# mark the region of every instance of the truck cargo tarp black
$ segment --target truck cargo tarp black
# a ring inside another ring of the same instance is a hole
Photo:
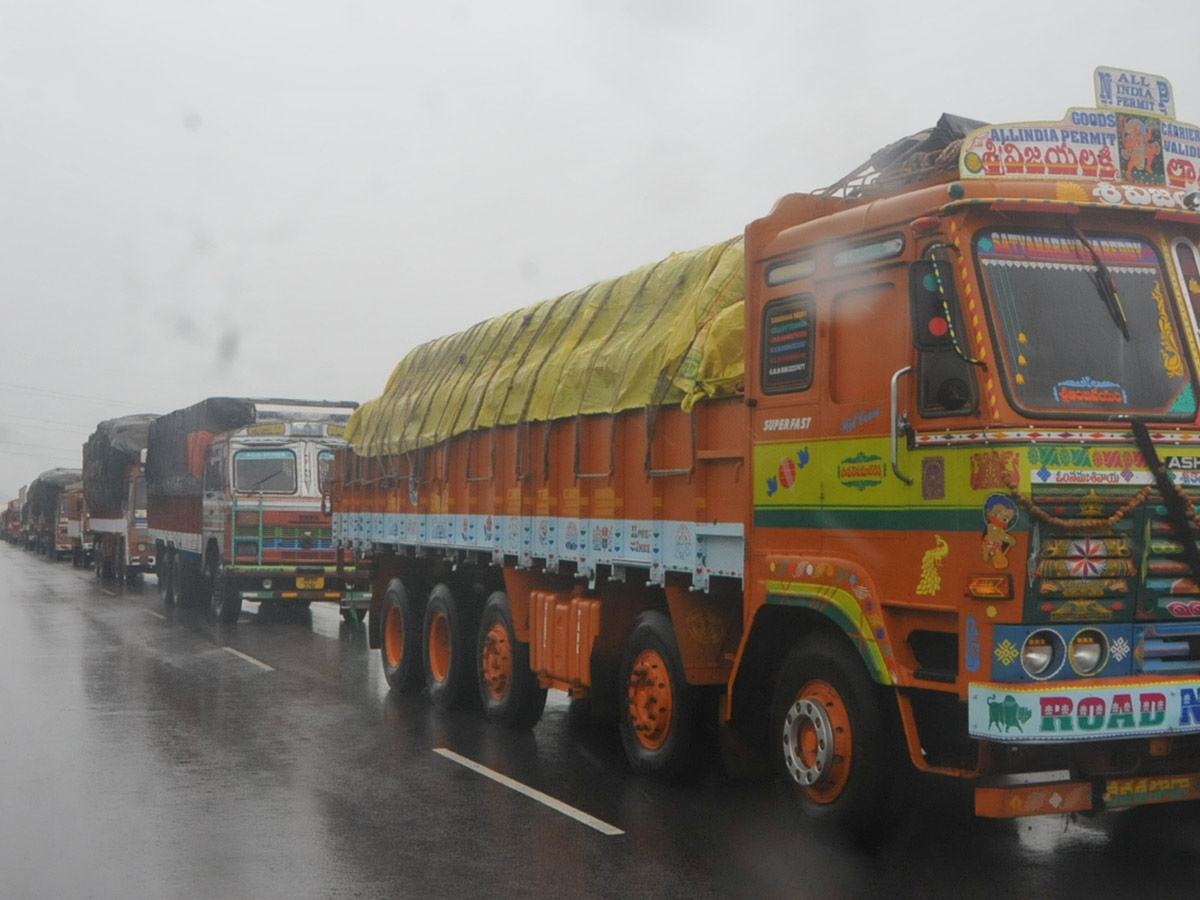
[[[130,466],[140,460],[142,450],[147,446],[149,428],[156,415],[140,414],[106,420],[100,423],[83,448],[83,479],[85,496],[90,515],[105,518],[122,516],[126,494],[127,474]]]
[[[25,509],[30,521],[36,521],[57,515],[57,507],[60,493],[65,487],[81,480],[83,471],[79,469],[55,468],[42,473],[32,482],[27,493]]]
[[[187,497],[200,495],[205,440],[200,441],[204,446],[197,447],[197,438],[191,435],[214,435],[253,424],[255,420],[255,402],[248,399],[215,397],[159,417],[150,425],[148,435],[146,473],[147,490],[150,497]]]

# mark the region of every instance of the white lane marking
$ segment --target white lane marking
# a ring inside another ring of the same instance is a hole
[[[165,621],[169,618],[168,617],[158,612],[148,609],[144,611],[155,617]]]
[[[274,668],[248,655],[228,646],[224,646],[223,649],[231,654],[240,658],[266,671],[275,671]]]
[[[115,592],[107,590],[108,589],[101,588],[102,592],[110,596],[118,596]]]
[[[433,752],[442,756],[540,803],[558,812],[609,836],[624,835],[623,830],[617,828],[535,789],[527,786],[508,777],[445,748],[433,748]]]

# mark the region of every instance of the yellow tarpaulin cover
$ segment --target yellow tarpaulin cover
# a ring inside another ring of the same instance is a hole
[[[677,255],[613,279],[514,311],[417,347],[396,366],[381,396],[360,406],[349,421],[346,436],[360,456],[383,456],[420,448],[478,428],[625,410],[649,405],[679,403],[687,410],[698,400],[740,390],[744,369],[744,257],[742,237]]]

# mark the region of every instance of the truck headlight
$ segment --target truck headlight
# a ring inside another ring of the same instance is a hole
[[[1062,638],[1053,630],[1043,629],[1032,633],[1027,637],[1021,651],[1021,660],[1024,669],[1029,676],[1036,679],[1046,679],[1056,673],[1063,663],[1064,658]]]
[[[1093,676],[1107,664],[1108,654],[1107,642],[1103,633],[1094,628],[1085,628],[1078,632],[1072,640],[1069,647],[1069,657],[1072,668],[1081,676]]]

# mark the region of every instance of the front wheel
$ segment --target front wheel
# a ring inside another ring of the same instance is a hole
[[[892,806],[887,800],[893,754],[878,691],[853,649],[833,635],[815,634],[801,640],[787,656],[780,672],[772,703],[771,743],[773,760],[787,790],[810,818],[860,839],[872,839],[885,831]]]
[[[529,663],[529,645],[518,641],[515,634],[509,598],[504,592],[496,591],[489,597],[482,614],[476,642],[478,653],[478,679],[483,711],[488,719],[515,728],[530,728],[540,719],[546,702],[547,690],[541,686]]]
[[[691,773],[696,759],[695,746],[696,697],[694,691],[686,681],[683,665],[671,621],[663,612],[651,610],[639,614],[621,657],[620,682],[626,701],[619,720],[619,729],[626,754],[634,771],[666,781],[677,781]]]
[[[218,565],[211,578],[211,585],[210,610],[214,618],[219,622],[229,624],[236,623],[240,617],[242,606],[241,590],[231,583],[223,567]]]

